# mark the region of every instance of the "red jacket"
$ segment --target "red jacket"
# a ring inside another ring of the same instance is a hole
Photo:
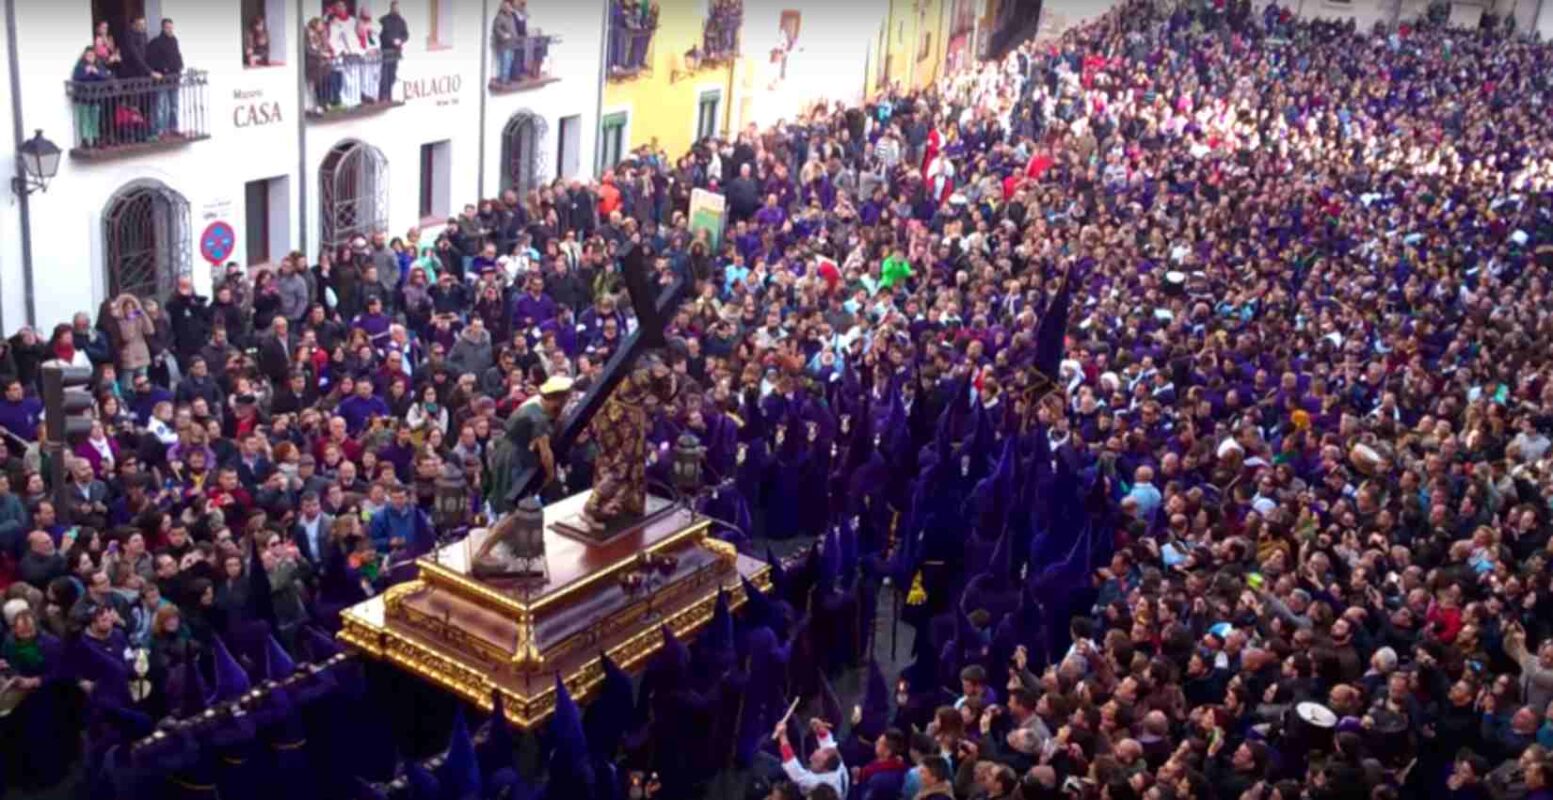
[[[598,193],[598,210],[600,218],[606,221],[611,213],[620,208],[621,204],[621,192],[614,184],[613,180],[606,178],[600,187]]]
[[[861,768],[856,784],[861,785],[866,784],[873,776],[893,772],[905,772],[907,768],[904,762],[899,756],[874,761]]]
[[[1426,621],[1438,640],[1446,644],[1452,644],[1464,625],[1461,610],[1457,608],[1445,608],[1436,603],[1432,603],[1426,614]]]

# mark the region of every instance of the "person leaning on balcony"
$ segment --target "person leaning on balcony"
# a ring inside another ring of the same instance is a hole
[[[622,70],[626,65],[626,55],[628,51],[629,42],[627,18],[629,13],[625,0],[610,0],[610,22],[608,31],[609,41],[609,60],[608,67],[612,70]]]
[[[390,102],[397,75],[398,64],[403,55],[403,46],[409,39],[409,33],[406,21],[400,13],[398,0],[392,0],[389,12],[380,19],[379,39],[383,54],[383,61],[378,98],[380,102]]]
[[[624,8],[628,59],[625,68],[633,70],[641,69],[645,63],[647,41],[645,3],[627,0]]]
[[[328,32],[322,17],[313,17],[307,23],[306,36],[306,66],[309,82],[312,87],[316,104],[319,109],[324,109],[334,105],[337,101],[335,97],[334,73],[331,67],[332,53],[328,38]]]
[[[343,0],[337,0],[332,7],[327,21],[328,31],[328,41],[332,58],[333,83],[338,88],[333,97],[333,103],[350,109],[360,104],[360,76],[357,68],[363,51],[355,29],[355,22]]]
[[[512,0],[503,0],[492,23],[492,45],[496,52],[499,63],[498,81],[504,83],[512,80],[514,75],[513,68],[515,54],[518,43],[517,23]]]
[[[365,58],[361,65],[361,87],[362,101],[366,103],[376,103],[380,100],[379,92],[382,64],[380,44],[372,17],[368,9],[363,5],[359,10],[355,36]]]
[[[116,71],[121,62],[121,55],[117,44],[111,32],[107,21],[99,21],[96,26],[93,43],[93,48],[96,52],[100,66],[110,72]]]
[[[135,78],[154,77],[152,69],[147,60],[148,40],[146,19],[142,16],[134,19],[126,36],[121,55],[123,60],[117,72],[119,78]]]
[[[89,148],[96,146],[101,136],[101,104],[95,100],[81,99],[74,104],[77,133],[82,147]],[[95,83],[105,81],[110,77],[107,70],[100,61],[97,50],[93,47],[88,47],[84,50],[73,71],[71,80],[78,84]]]
[[[159,80],[169,78],[166,85],[160,87],[156,94],[154,128],[155,134],[175,133],[179,130],[178,83],[174,77],[183,72],[184,64],[180,47],[174,31],[173,19],[163,18],[161,22],[161,34],[147,45],[146,60],[152,71],[152,78]]]
[[[153,72],[152,77],[158,78],[180,74],[185,67],[179,43],[175,34],[173,20],[165,17],[161,22],[161,34],[149,42],[146,48],[146,62]]]
[[[541,57],[533,51],[536,43],[529,39],[527,0],[513,0],[513,16],[517,37],[518,48],[514,66],[518,78],[537,77]]]
[[[659,4],[655,0],[642,9],[639,23],[640,27],[633,50],[633,67],[639,69],[646,69],[648,54],[654,33],[658,25],[660,10]]]

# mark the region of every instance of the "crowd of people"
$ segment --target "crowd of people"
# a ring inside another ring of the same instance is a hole
[[[693,648],[669,639],[638,687],[610,682],[580,720],[560,711],[547,739],[549,797],[688,796],[734,767],[770,798],[1548,798],[1553,734],[1553,462],[1549,279],[1553,264],[1553,143],[1547,127],[1553,48],[1503,31],[1459,31],[1426,22],[1370,31],[1243,3],[1170,5],[1129,0],[1097,20],[913,92],[894,89],[864,106],[823,106],[788,124],[700,143],[679,159],[642,147],[597,182],[567,181],[467,207],[436,236],[376,237],[311,264],[295,253],[276,272],[227,270],[206,300],[185,278],[162,304],[120,297],[43,335],[25,329],[0,348],[0,418],[13,454],[0,485],[0,545],[16,579],[6,593],[4,659],[24,691],[81,673],[79,652],[106,652],[153,685],[135,707],[178,716],[163,675],[213,673],[230,633],[262,620],[288,651],[393,576],[448,529],[502,509],[493,461],[516,410],[557,375],[585,390],[635,326],[618,265],[626,251],[645,247],[655,282],[693,281],[663,355],[683,388],[653,412],[647,468],[668,483],[669,447],[686,431],[706,443],[705,506],[729,540],[818,539],[800,565],[773,560],[774,585],[734,621],[722,613]],[[54,359],[96,370],[97,424],[69,451],[65,492],[48,487],[36,391],[40,365]],[[703,186],[726,195],[730,227],[716,246],[687,227],[689,190]],[[880,664],[876,609],[897,599],[912,651],[903,671]],[[406,791],[476,786],[480,773],[409,765]],[[585,440],[560,455],[555,481],[585,489],[595,451]],[[865,689],[849,714],[831,685],[857,667]],[[468,504],[438,521],[450,485]]]
[[[389,3],[390,11],[379,20],[374,20],[371,10],[363,3],[353,15],[345,0],[336,0],[322,17],[311,17],[306,24],[306,70],[311,91],[309,112],[350,109],[366,104],[392,102],[399,62],[409,38],[409,29],[396,0]],[[264,22],[260,17],[245,35],[245,45],[251,64],[261,51],[267,60],[268,31],[259,32]]]

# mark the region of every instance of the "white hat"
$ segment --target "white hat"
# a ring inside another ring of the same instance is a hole
[[[3,613],[3,617],[7,628],[13,627],[15,619],[23,612],[30,609],[30,605],[26,599],[17,597],[5,602],[3,606],[0,606],[0,613]]]
[[[566,394],[571,392],[573,388],[573,383],[572,379],[565,376],[558,375],[549,378],[539,387],[539,395],[547,397]]]

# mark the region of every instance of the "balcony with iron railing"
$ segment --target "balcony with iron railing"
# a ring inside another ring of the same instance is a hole
[[[652,73],[653,45],[657,26],[655,22],[644,27],[640,22],[611,22],[609,34],[608,73],[610,79],[621,80]]]
[[[703,29],[703,41],[698,53],[699,68],[713,68],[727,65],[739,58],[740,44],[740,20],[738,16],[716,13],[705,21]]]
[[[366,53],[342,55],[323,60],[309,54],[307,78],[310,90],[306,115],[312,121],[331,121],[375,114],[405,104],[392,96],[401,54],[391,51],[371,51]]]
[[[97,81],[66,81],[66,88],[73,112],[74,144],[70,151],[71,157],[86,159],[109,159],[169,149],[209,138],[207,104],[208,72],[188,69],[180,74],[153,78],[113,78]]]
[[[560,42],[560,37],[552,34],[536,34],[518,37],[509,44],[495,46],[495,54],[489,86],[493,93],[501,94],[529,90],[560,79],[550,73],[549,54],[552,46]]]

